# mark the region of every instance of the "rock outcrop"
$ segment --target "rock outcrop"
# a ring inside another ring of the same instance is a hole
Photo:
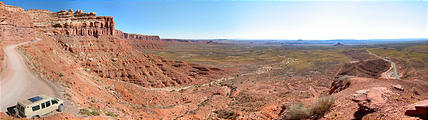
[[[407,109],[405,113],[405,114],[409,116],[415,116],[420,117],[424,119],[428,119],[428,100],[422,100],[424,101],[420,101],[416,103],[412,104],[408,106],[407,105]]]
[[[0,3],[0,38],[3,45],[13,44],[28,41],[34,40],[34,33],[33,28],[34,26],[32,20],[28,14],[24,13],[23,9],[18,7],[6,5],[1,2]]]
[[[126,33],[119,30],[116,30],[115,33],[116,36],[122,39],[126,39],[128,44],[129,44],[137,49],[160,49],[163,47],[165,47],[170,44],[166,42],[161,40],[159,36],[153,35],[146,35],[136,34]]]
[[[364,116],[367,114],[372,113],[378,111],[385,106],[388,100],[387,97],[388,97],[396,93],[394,93],[385,87],[372,87],[374,88],[360,90],[356,92],[353,96],[352,101],[356,102],[358,104],[359,108],[358,112],[355,114],[359,114],[357,116],[362,118]]]
[[[350,78],[349,76],[343,76],[341,77],[335,78],[331,84],[329,92],[329,94],[331,94],[339,92],[347,88],[351,85]]]
[[[123,39],[132,39],[147,40],[160,40],[160,37],[155,35],[142,35],[140,34],[126,33],[119,30],[116,30],[115,32],[117,35],[118,36]]]
[[[74,12],[71,9],[68,11],[63,10],[58,12],[52,12],[41,10],[28,10],[27,13],[31,14],[33,19],[35,22],[35,27],[40,29],[45,32],[49,34],[64,34],[72,36],[74,35],[83,36],[91,36],[98,37],[102,35],[114,35],[115,25],[113,17],[101,16],[97,16],[96,13],[91,12],[89,13],[83,13],[80,9]]]

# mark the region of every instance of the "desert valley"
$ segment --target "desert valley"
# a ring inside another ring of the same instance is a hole
[[[216,39],[208,40],[164,39],[160,36],[127,33],[117,29],[113,17],[102,16],[90,11],[72,10],[53,11],[34,9],[26,10],[0,2],[0,45],[1,70],[0,119],[21,119],[9,115],[8,108],[15,105],[17,101],[39,94],[44,94],[64,100],[64,112],[54,112],[37,119],[184,119],[316,119],[405,119],[409,120],[428,119],[428,39],[394,40],[386,40],[379,42],[375,40],[360,41],[356,40],[297,40],[279,41],[257,40],[253,41]],[[18,84],[13,78],[22,79]]]

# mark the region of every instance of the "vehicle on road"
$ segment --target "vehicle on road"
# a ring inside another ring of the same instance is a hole
[[[28,99],[17,102],[17,106],[9,107],[8,109],[9,115],[21,118],[39,118],[42,116],[55,111],[62,112],[63,108],[63,101],[57,98],[50,97],[45,95],[38,95]]]

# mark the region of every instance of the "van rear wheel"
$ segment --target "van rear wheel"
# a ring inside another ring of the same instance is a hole
[[[63,110],[63,105],[61,105],[63,104],[59,105],[57,110],[58,112],[62,112]]]

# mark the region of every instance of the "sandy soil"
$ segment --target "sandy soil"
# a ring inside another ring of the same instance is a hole
[[[16,48],[18,46],[30,43],[31,42],[25,42],[18,44],[14,45],[10,45],[4,48],[5,57],[6,62],[4,71],[0,75],[0,111],[5,112],[7,107],[15,105],[17,101],[31,97],[40,94],[44,94],[49,96],[53,96],[57,97],[56,90],[54,86],[49,81],[43,80],[38,77],[31,70],[27,65],[23,56]]]

